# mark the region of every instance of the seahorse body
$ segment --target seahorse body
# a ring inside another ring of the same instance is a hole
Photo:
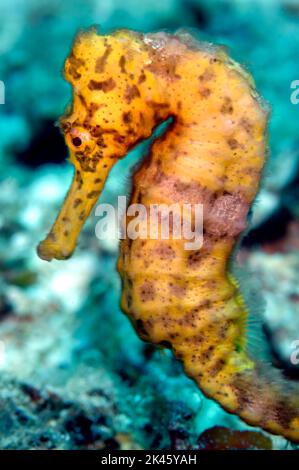
[[[246,348],[246,322],[248,314],[237,284],[229,272],[230,257],[240,235],[246,227],[248,211],[256,195],[266,154],[266,140],[267,110],[257,93],[250,77],[241,67],[229,58],[224,49],[197,42],[186,34],[169,35],[165,33],[143,34],[127,31],[119,31],[103,37],[92,30],[78,36],[65,66],[65,77],[73,86],[73,106],[60,121],[75,169],[73,183],[59,215],[46,239],[38,247],[39,256],[46,260],[67,258],[72,254],[81,228],[100,194],[111,167],[138,142],[149,137],[159,123],[172,117],[172,123],[162,137],[155,139],[148,156],[134,175],[131,202],[139,202],[148,208],[151,204],[200,203],[204,205],[204,243],[202,249],[189,251],[184,248],[185,240],[125,239],[121,244],[118,268],[123,284],[121,305],[144,340],[171,348],[178,359],[182,361],[186,374],[195,380],[203,392],[217,401],[228,411],[237,414],[247,422],[299,442],[299,390],[281,378],[276,370],[253,360]]]

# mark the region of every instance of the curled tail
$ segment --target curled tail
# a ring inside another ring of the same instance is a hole
[[[186,373],[196,381],[205,395],[218,401],[224,409],[239,416],[250,425],[258,426],[271,433],[280,435],[294,442],[299,442],[299,384],[283,377],[282,373],[269,362],[254,359],[253,353],[248,351],[245,339],[246,331],[246,326],[241,319],[247,316],[246,311],[241,312],[245,305],[237,290],[235,297],[230,300],[231,305],[230,310],[221,320],[217,314],[217,305],[212,306],[213,314],[208,316],[213,320],[205,324],[205,331],[208,332],[203,349],[200,345],[200,334],[202,330],[200,326],[190,334],[187,328],[184,341],[172,342],[175,355],[183,362]],[[193,314],[193,326],[198,322],[197,317]],[[239,310],[239,314],[235,313]],[[214,339],[218,338],[218,342]]]
[[[161,241],[155,249],[159,254],[157,272],[146,270],[142,273],[136,269],[138,261],[132,255],[136,251],[141,259],[148,259],[148,253],[153,253],[153,248],[144,243],[135,241],[134,251],[126,263],[126,272],[124,269],[123,258],[129,257],[127,249],[127,241],[123,241],[118,267],[123,280],[122,307],[132,321],[142,339],[172,349],[176,358],[182,362],[187,375],[195,381],[206,396],[215,400],[227,411],[237,415],[249,424],[260,427],[274,434],[278,434],[295,442],[299,442],[299,386],[287,379],[269,362],[254,357],[262,354],[258,351],[252,352],[247,340],[249,316],[237,283],[231,275],[213,271],[213,279],[204,278],[203,265],[200,265],[203,279],[185,274],[184,278],[174,277],[170,278],[165,272],[169,263],[170,256],[174,256],[175,246]],[[165,294],[167,287],[172,292],[172,296],[166,298]],[[221,265],[221,256],[213,258]],[[193,258],[194,253],[188,256]]]
[[[250,424],[259,426],[272,433],[281,435],[292,441],[299,442],[299,386],[283,378],[279,371],[269,364],[261,362],[256,362],[252,369],[245,370],[241,372],[237,372],[231,378],[231,386],[234,391],[237,402],[237,408],[235,411],[240,417]]]

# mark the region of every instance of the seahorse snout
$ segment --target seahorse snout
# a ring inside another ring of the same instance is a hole
[[[76,168],[74,177],[69,191],[65,199],[58,216],[49,233],[45,239],[37,246],[37,255],[44,260],[50,261],[53,259],[61,260],[68,259],[73,253],[76,247],[78,237],[85,222],[96,202],[101,192],[103,184],[99,181],[93,172],[84,172]]]
[[[51,261],[52,259],[63,260],[70,258],[73,252],[75,247],[71,250],[70,247],[66,247],[62,244],[56,241],[55,240],[55,233],[50,233],[45,240],[39,243],[37,249],[37,253],[40,258],[46,261]]]

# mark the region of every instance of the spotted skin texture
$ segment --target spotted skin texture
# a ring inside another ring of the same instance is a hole
[[[45,260],[69,258],[74,250],[80,230],[102,190],[111,167],[137,143],[149,137],[158,125],[168,119],[172,121],[165,133],[154,141],[149,154],[133,176],[131,203],[138,202],[149,208],[150,204],[201,203],[204,208],[204,241],[201,249],[185,250],[185,240],[127,239],[121,242],[118,270],[122,280],[121,306],[145,341],[171,348],[178,359],[182,361],[186,374],[194,380],[205,394],[219,402],[229,412],[237,414],[247,422],[299,442],[299,398],[297,390],[280,378],[274,369],[269,370],[250,356],[246,347],[246,323],[248,314],[237,283],[229,272],[230,260],[234,247],[247,225],[247,214],[257,192],[266,154],[265,132],[268,115],[267,109],[257,94],[250,76],[220,48],[196,42],[187,34],[169,35],[165,33],[143,34],[127,31],[118,31],[111,35],[103,36],[92,30],[78,36],[65,66],[65,76],[73,88],[73,103],[60,122],[75,170],[73,182],[60,212],[48,236],[38,247],[39,256]]]

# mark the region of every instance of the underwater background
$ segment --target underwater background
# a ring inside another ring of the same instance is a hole
[[[59,129],[55,124],[71,97],[70,87],[62,77],[63,64],[77,30],[97,24],[104,33],[118,27],[145,31],[193,29],[197,38],[227,45],[231,55],[253,74],[258,89],[272,108],[269,130],[269,158],[259,195],[253,209],[251,228],[243,240],[236,262],[247,287],[245,293],[253,313],[263,319],[263,330],[268,342],[268,358],[290,378],[299,381],[299,367],[290,360],[299,331],[299,99],[291,99],[295,80],[299,80],[299,0],[88,0],[0,0],[0,80],[5,84],[5,102],[0,107],[0,449],[291,449],[297,447],[278,436],[274,436],[248,426],[235,416],[228,414],[212,401],[205,398],[168,351],[156,348],[139,340],[129,321],[119,310],[120,281],[115,268],[119,243],[110,233],[101,243],[94,235],[96,219],[93,215],[86,225],[74,256],[66,261],[43,262],[36,254],[36,246],[49,230],[69,186],[72,175],[71,165],[67,163],[67,151]],[[141,145],[110,175],[101,201],[115,203],[118,195],[128,193],[131,167],[147,149]],[[248,334],[252,348],[262,349],[260,335],[252,329]]]

